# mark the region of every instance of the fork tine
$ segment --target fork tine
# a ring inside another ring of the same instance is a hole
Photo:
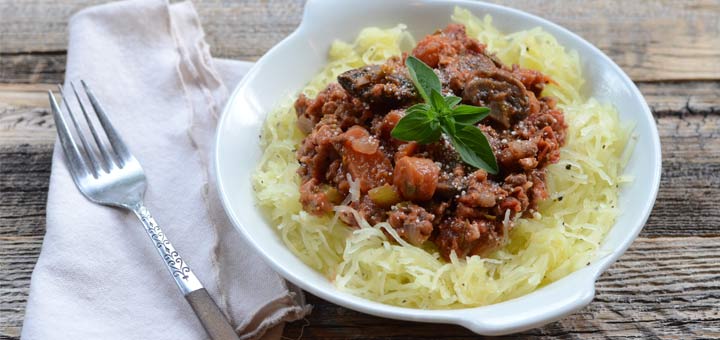
[[[111,168],[113,163],[113,159],[108,149],[105,144],[99,137],[96,130],[94,125],[91,120],[77,91],[75,85],[74,87],[74,82],[70,82],[71,87],[74,94],[76,98],[82,112],[86,122],[89,127],[94,140],[101,154],[102,158],[102,165],[108,172]]]
[[[109,120],[101,105],[85,82],[81,79],[81,83],[85,91],[104,130],[109,141],[115,152],[119,157],[121,167],[125,165],[126,160],[132,157],[122,139]]]
[[[91,172],[96,178],[99,172],[99,164],[82,131],[74,115],[66,98],[67,98],[62,86],[58,84],[58,88],[62,97],[62,102],[64,103],[67,110],[67,115],[69,116],[82,145],[82,150],[79,151],[84,154],[89,163]]]
[[[61,145],[68,160],[68,165],[74,178],[87,174],[88,167],[74,140],[54,95],[53,95],[52,91],[48,91],[49,98],[57,131]]]

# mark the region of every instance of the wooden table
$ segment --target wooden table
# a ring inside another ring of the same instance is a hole
[[[651,338],[720,338],[720,121],[720,0],[692,1],[554,1],[504,0],[497,2],[545,17],[579,34],[603,50],[635,80],[653,110],[663,144],[663,177],[657,203],[641,235],[626,254],[604,274],[597,284],[597,297],[587,308],[550,325],[524,333],[529,338],[569,337],[573,338],[624,337]],[[55,133],[44,91],[63,81],[66,55],[66,26],[69,15],[100,0],[40,0],[28,1],[0,0],[0,339],[17,339],[20,333],[31,273],[40,250],[44,232],[46,200],[51,157]],[[196,1],[214,56],[241,59],[256,59],[298,25],[303,5],[301,1],[252,1],[230,2],[209,0]],[[307,297],[315,307],[311,317],[286,326],[285,336],[292,339],[389,338],[477,338],[461,327],[403,322],[373,317],[339,307],[312,296]]]

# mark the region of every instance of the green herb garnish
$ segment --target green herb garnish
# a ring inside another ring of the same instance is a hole
[[[472,166],[483,169],[489,173],[494,174],[498,173],[498,165],[489,142],[481,130],[474,125],[489,114],[489,108],[460,104],[461,98],[452,95],[444,97],[441,93],[441,84],[439,79],[432,69],[420,60],[410,55],[405,62],[415,88],[425,102],[411,106],[406,110],[406,114],[398,123],[391,132],[392,137],[405,141],[416,141],[422,144],[427,144],[437,141],[443,133],[447,136],[463,161]]]

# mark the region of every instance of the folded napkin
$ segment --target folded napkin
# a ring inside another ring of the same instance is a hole
[[[228,94],[248,68],[249,63],[211,58],[197,14],[189,2],[170,5],[164,0],[139,0],[113,3],[83,10],[70,20],[66,83],[83,79],[90,85],[131,150],[144,167],[148,181],[145,202],[165,232],[243,338],[280,338],[283,323],[301,318],[309,311],[300,292],[274,273],[232,227],[221,208],[214,186],[210,161],[216,123]],[[86,200],[73,185],[60,148],[55,147],[47,208],[47,230],[39,259],[33,273],[22,338],[47,340],[58,339],[207,339],[203,328],[177,288],[139,222],[131,212],[93,204]]]

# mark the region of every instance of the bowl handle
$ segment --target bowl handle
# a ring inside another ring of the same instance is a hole
[[[485,308],[472,310],[458,319],[456,323],[476,333],[486,335],[502,335],[519,332],[538,327],[561,318],[579,310],[588,305],[594,299],[595,293],[596,268],[586,267],[556,282],[525,296],[494,305],[490,314]]]

